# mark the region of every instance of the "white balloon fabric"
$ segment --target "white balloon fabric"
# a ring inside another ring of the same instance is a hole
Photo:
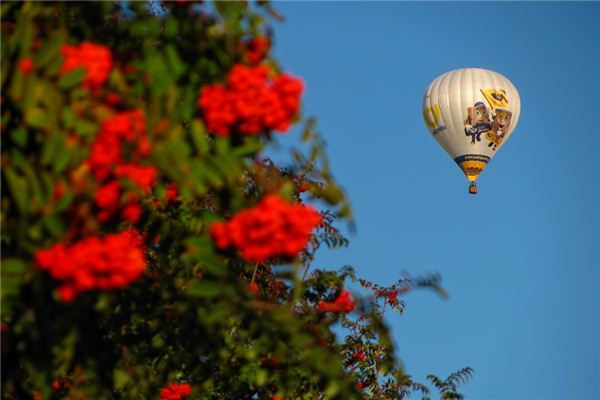
[[[511,135],[518,121],[520,113],[520,100],[518,92],[510,81],[500,74],[490,70],[475,68],[467,68],[450,71],[436,78],[427,88],[423,101],[423,117],[430,132],[435,139],[459,166],[471,183],[470,193],[477,193],[475,182],[483,170]]]

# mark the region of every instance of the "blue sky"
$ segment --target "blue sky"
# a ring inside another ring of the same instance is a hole
[[[428,372],[443,376],[466,365],[476,368],[476,378],[463,389],[468,399],[600,399],[600,259],[599,174],[600,50],[600,3],[542,3],[287,2],[275,4],[287,20],[275,27],[275,54],[287,70],[303,78],[307,86],[304,113],[318,116],[320,129],[326,138],[334,172],[352,200],[358,227],[349,249],[321,254],[317,267],[336,269],[350,263],[362,277],[388,285],[407,271],[414,275],[428,271],[440,272],[451,297],[447,302],[426,291],[408,294],[405,316],[390,315],[389,320],[401,356],[409,373],[422,382]],[[459,169],[430,136],[421,118],[421,99],[428,84],[441,73],[461,67],[483,67],[506,75],[521,93],[522,113],[516,130],[479,179],[479,196],[467,195],[467,182]],[[293,132],[283,142],[298,140]]]

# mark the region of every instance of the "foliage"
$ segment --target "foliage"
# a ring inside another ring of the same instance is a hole
[[[270,3],[220,2],[208,4],[179,1],[164,4],[159,17],[144,2],[129,3],[135,17],[126,19],[117,3],[101,2],[70,3],[2,2],[2,18],[2,398],[134,399],[182,396],[198,399],[316,398],[403,398],[416,391],[428,398],[430,389],[411,380],[394,354],[394,347],[383,318],[386,304],[400,313],[405,305],[396,297],[415,287],[431,287],[441,292],[438,276],[403,281],[386,288],[356,278],[351,267],[336,272],[308,269],[319,246],[338,247],[349,244],[333,222],[353,223],[349,202],[333,177],[315,121],[288,110],[287,114],[300,128],[300,146],[291,150],[289,165],[279,166],[261,155],[277,133],[267,125],[258,132],[231,127],[231,131],[209,132],[198,100],[203,87],[224,85],[233,66],[260,63],[275,81],[283,72],[276,60],[257,52],[273,41],[270,19],[281,17]],[[314,204],[322,208],[320,222],[305,249],[296,255],[249,262],[234,248],[217,248],[210,227],[255,206],[269,193],[294,204]],[[127,282],[110,272],[126,263],[134,247],[123,242],[107,245],[123,231],[140,232],[145,258],[143,274],[128,275]],[[372,294],[363,298],[353,293],[356,308],[352,313],[320,311],[317,305],[336,300],[348,281],[358,282]],[[467,368],[443,381],[436,377],[428,378],[445,398],[460,398],[456,387],[472,374]],[[340,325],[348,334],[343,342],[337,341],[334,331]],[[111,52],[92,46],[81,50],[86,43],[105,45]],[[94,263],[90,276],[79,274]],[[65,68],[65,57],[77,57]],[[260,46],[247,45],[262,37]],[[95,69],[101,57],[103,68]]]

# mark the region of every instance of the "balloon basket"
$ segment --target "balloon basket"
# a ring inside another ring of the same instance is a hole
[[[478,193],[478,189],[475,183],[476,182],[472,182],[469,187],[468,192],[469,190],[469,193],[474,195]]]

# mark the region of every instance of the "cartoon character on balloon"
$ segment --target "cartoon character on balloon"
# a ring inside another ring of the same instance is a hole
[[[482,101],[477,101],[474,106],[467,109],[468,118],[464,121],[465,135],[471,137],[471,145],[481,141],[481,136],[484,132],[486,138],[489,142],[488,147],[495,151],[497,147],[501,144],[509,130],[512,114],[510,111],[500,108],[492,108],[492,117],[490,120],[490,113],[486,105]]]
[[[489,116],[489,112],[485,104],[479,101],[474,104],[474,106],[467,109],[468,117],[464,122],[465,128],[465,136],[471,136],[471,144],[473,145],[477,142],[481,142],[481,134],[490,131],[492,128],[492,124]]]

